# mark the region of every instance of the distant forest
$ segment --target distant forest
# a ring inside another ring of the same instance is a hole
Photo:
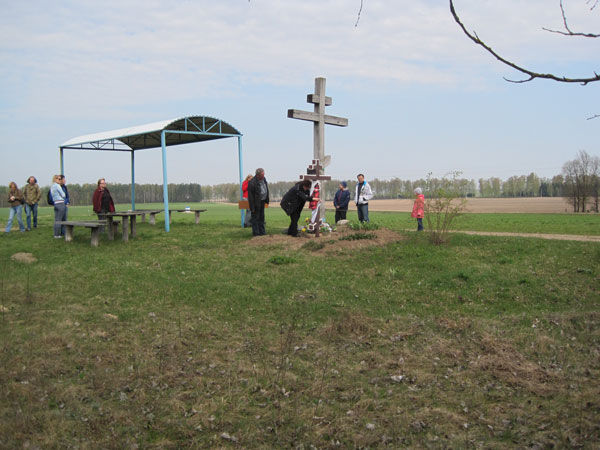
[[[457,179],[455,187],[460,194],[466,197],[560,197],[565,196],[565,183],[562,174],[549,179],[538,177],[535,173],[531,174],[511,177],[504,181],[496,177],[477,180]],[[187,184],[168,184],[169,201],[174,202],[237,202],[239,198],[239,185],[235,183],[227,183],[215,185],[203,185],[191,183]],[[379,199],[413,198],[413,189],[421,186],[426,193],[435,190],[441,180],[434,178],[429,180],[421,179],[413,181],[396,178],[389,180],[381,180],[376,178],[368,181],[374,192],[374,198]],[[135,184],[136,204],[163,202],[163,186],[159,184]],[[67,184],[72,205],[91,205],[92,194],[97,184]],[[108,187],[116,203],[131,203],[131,184],[110,184]],[[278,201],[295,182],[291,181],[269,182],[271,201]],[[325,199],[331,200],[341,180],[332,180],[325,183]],[[8,187],[4,186],[0,188],[0,207],[8,206],[7,199]],[[50,186],[42,186],[43,195],[40,205],[46,205],[45,196]],[[356,180],[345,180],[352,192],[355,186]]]

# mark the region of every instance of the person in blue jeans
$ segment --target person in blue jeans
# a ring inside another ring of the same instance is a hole
[[[26,215],[27,231],[32,230],[32,215],[33,217],[33,228],[37,228],[38,210],[38,204],[41,198],[41,190],[37,184],[37,180],[34,176],[30,176],[27,181],[27,184],[23,188],[23,195],[25,202],[24,206]]]
[[[60,239],[64,234],[64,227],[57,223],[57,222],[66,220],[66,207],[65,203],[66,197],[65,193],[61,185],[61,175],[54,175],[53,179],[53,183],[51,187],[51,194],[54,205],[55,220],[54,227],[54,239]]]
[[[21,192],[18,188],[15,182],[10,182],[9,186],[8,201],[10,206],[9,217],[5,230],[5,232],[10,232],[14,218],[16,215],[19,226],[20,231],[24,233],[25,229],[22,217],[22,208],[23,196]]]
[[[64,221],[68,221],[68,209],[70,205],[70,199],[68,189],[66,185],[66,178],[64,174],[60,174],[62,175],[59,175],[60,179],[60,184],[63,191],[65,195],[65,206]],[[66,234],[65,233],[65,228],[63,225],[62,230],[62,235]]]
[[[368,208],[368,204],[369,200],[373,197],[373,194],[370,186],[365,180],[364,174],[357,174],[357,182],[355,194],[355,201],[357,208],[358,218],[361,223],[365,222],[369,222]]]

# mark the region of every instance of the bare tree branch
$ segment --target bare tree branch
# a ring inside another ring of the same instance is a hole
[[[363,0],[361,0],[360,7],[359,11],[358,12],[357,20],[355,24],[355,27],[359,26],[358,25],[363,7]]]
[[[595,115],[588,118],[585,120],[590,120],[595,119],[600,117],[600,114],[595,114]]]
[[[453,0],[449,0],[450,8],[451,13],[455,21],[467,36],[476,44],[481,46],[498,60],[504,64],[524,74],[528,75],[529,78],[521,80],[510,80],[505,78],[506,81],[514,83],[521,83],[528,82],[537,78],[547,79],[559,82],[568,83],[578,83],[585,85],[591,82],[600,81],[600,75],[594,72],[594,76],[585,78],[571,78],[564,76],[559,76],[549,73],[546,74],[533,71],[520,66],[506,59],[497,53],[489,46],[477,36],[476,32],[470,33],[461,21],[454,8]]]
[[[564,28],[566,29],[566,33],[565,31],[554,30],[543,27],[542,29],[549,32],[563,35],[568,36],[576,36],[594,38],[600,37],[600,34],[574,32],[569,28],[562,0],[560,0],[560,7],[563,20]],[[591,8],[592,11],[598,3],[598,0],[596,0],[594,5]],[[586,3],[589,4],[590,0]]]

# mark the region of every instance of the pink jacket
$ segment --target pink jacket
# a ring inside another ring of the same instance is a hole
[[[417,194],[417,196],[414,202],[413,209],[411,215],[411,217],[416,218],[423,218],[424,216],[424,207],[425,203],[424,196],[423,194]]]

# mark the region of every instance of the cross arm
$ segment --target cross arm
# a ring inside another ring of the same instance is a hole
[[[289,109],[288,112],[287,117],[302,120],[315,122],[319,122],[319,115],[314,112],[303,111],[294,109]],[[346,118],[339,117],[327,115],[324,115],[324,121],[326,124],[344,127],[348,126],[348,119]]]
[[[308,94],[307,97],[307,103],[317,104],[321,103],[320,99],[320,95],[314,94]],[[324,105],[327,106],[331,106],[332,104],[332,98],[325,95],[324,100]]]

